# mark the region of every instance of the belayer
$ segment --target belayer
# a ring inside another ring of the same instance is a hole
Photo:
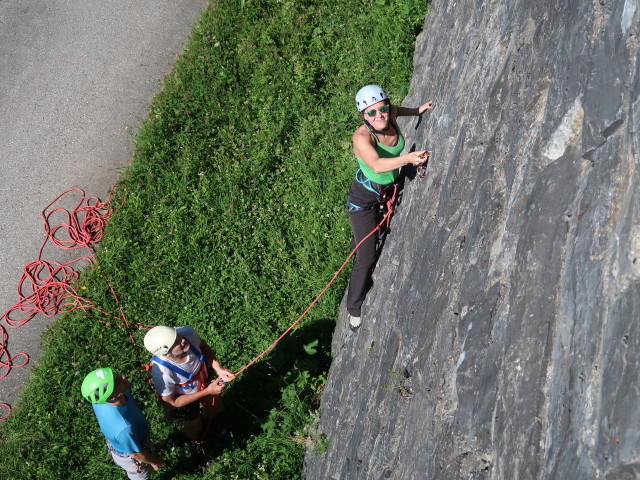
[[[398,178],[400,167],[407,164],[420,165],[427,161],[428,150],[415,151],[400,155],[405,146],[404,138],[396,122],[398,116],[417,116],[432,108],[432,100],[416,108],[411,108],[392,105],[388,97],[382,88],[376,85],[367,85],[358,91],[355,99],[357,109],[362,119],[362,124],[357,128],[352,137],[353,147],[359,166],[348,193],[346,209],[349,215],[353,233],[352,248],[375,229],[381,219],[380,205],[381,199],[388,195]],[[347,308],[351,330],[356,331],[361,323],[361,308],[371,284],[371,277],[377,258],[378,231],[367,239],[357,250],[355,263],[351,273],[347,296]]]
[[[221,366],[207,342],[203,340],[193,328],[186,326],[175,328],[167,326],[156,326],[148,331],[144,338],[144,346],[151,354],[151,370],[154,386],[164,406],[173,418],[185,421],[183,433],[190,440],[198,440],[216,415],[224,409],[221,397],[219,397],[227,382],[236,377],[231,371]],[[208,383],[208,368],[212,368],[219,377],[212,382]]]

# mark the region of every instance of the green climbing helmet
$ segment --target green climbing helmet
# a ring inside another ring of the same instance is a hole
[[[111,368],[100,368],[89,373],[85,378],[82,384],[81,389],[82,395],[89,401],[96,404],[104,404],[111,395],[114,389],[114,376]]]

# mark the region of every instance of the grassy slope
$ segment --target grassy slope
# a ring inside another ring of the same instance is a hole
[[[100,262],[114,286],[129,320],[146,324],[193,325],[212,346],[223,365],[236,371],[262,350],[301,313],[331,277],[348,252],[350,229],[342,205],[355,168],[349,139],[358,122],[352,98],[359,86],[374,82],[383,85],[396,102],[404,96],[410,80],[413,45],[427,9],[424,0],[259,1],[212,1],[164,88],[154,100],[137,140],[137,151],[115,195],[114,205],[127,198],[112,219],[97,254]],[[225,418],[234,433],[232,440],[203,447],[186,446],[165,420],[138,364],[138,359],[124,328],[117,321],[76,310],[54,323],[44,341],[44,355],[13,414],[0,430],[0,478],[25,479],[124,478],[106,458],[102,438],[89,406],[78,394],[82,377],[96,366],[111,366],[133,379],[133,392],[152,425],[153,438],[168,464],[156,478],[240,478],[291,479],[300,476],[306,433],[328,365],[330,336],[347,279],[345,272],[298,328],[264,360],[244,373],[225,393]],[[98,270],[83,273],[84,295],[114,314],[116,306]],[[139,346],[145,331],[133,332]]]

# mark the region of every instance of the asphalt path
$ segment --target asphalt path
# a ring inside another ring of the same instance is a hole
[[[161,89],[164,76],[169,72],[206,4],[204,0],[104,0],[96,3],[83,0],[0,0],[0,315],[18,301],[16,290],[25,265],[36,259],[45,237],[40,213],[45,206],[65,190],[74,187],[82,188],[89,195],[104,199],[131,157],[135,133],[146,113],[151,99]],[[40,336],[53,319],[40,314],[22,326],[14,329],[2,322],[8,334],[7,351],[12,355],[27,352],[31,359],[27,366],[12,369],[6,377],[0,379],[0,402],[15,403],[32,367],[36,364],[40,355]],[[46,254],[49,260],[65,262],[76,256],[70,252],[47,247]]]

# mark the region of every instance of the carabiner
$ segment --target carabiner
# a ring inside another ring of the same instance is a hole
[[[425,149],[425,151],[421,156],[420,154],[420,158],[425,160],[425,162],[417,167],[417,174],[420,179],[425,178],[427,174],[427,164],[430,156],[431,150],[432,149]]]

